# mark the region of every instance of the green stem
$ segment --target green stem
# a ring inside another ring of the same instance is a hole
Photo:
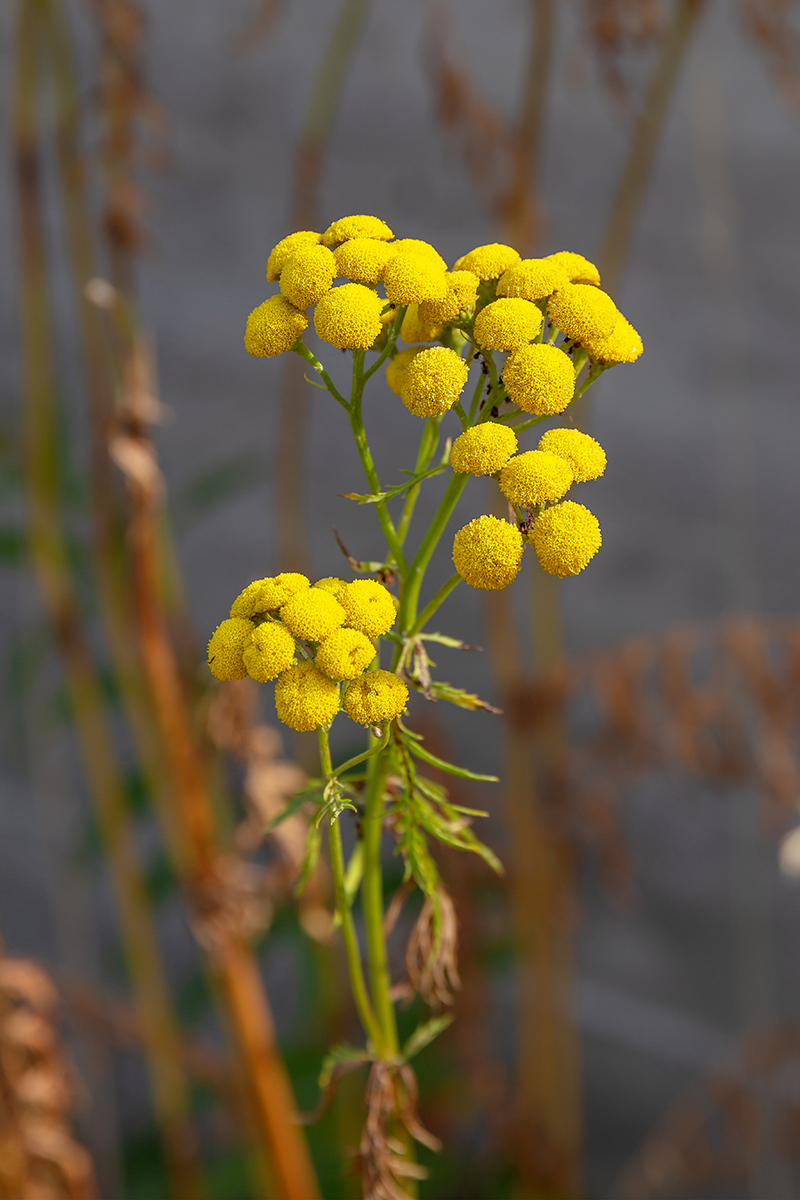
[[[413,636],[422,631],[429,620],[444,601],[461,581],[462,577],[456,572],[441,587],[416,620],[414,627],[411,631],[409,636]]]
[[[346,411],[350,412],[350,406],[335,386],[328,373],[319,361],[300,339],[290,349],[307,361],[320,376],[329,392]]]
[[[426,470],[437,449],[439,440],[439,429],[441,417],[431,417],[425,422],[419,448],[415,469],[415,474],[419,474]],[[399,524],[397,528],[398,539],[402,547],[405,540],[421,486],[418,482],[407,493]]]
[[[399,308],[388,337],[386,345],[380,354],[378,358],[367,371],[363,373],[363,378],[362,382],[366,383],[385,361],[394,349],[406,311],[406,306]]]
[[[353,354],[353,371],[351,399],[348,409],[353,434],[366,477],[373,494],[380,493],[382,490],[368,443],[362,417],[362,404],[364,377],[362,370],[364,350],[355,350]],[[385,501],[380,501],[374,505],[386,540],[401,576],[405,574],[407,566],[399,539]]]
[[[469,416],[470,424],[474,423],[478,410],[478,408],[485,384],[485,376],[482,370],[481,370],[473,395]]]
[[[376,1048],[381,1044],[382,1035],[368,995],[362,969],[360,948],[347,896],[346,876],[340,826],[338,820],[329,814],[328,828],[331,864],[337,910],[341,925],[349,974],[355,1002],[366,1035]],[[327,729],[321,728],[317,731],[322,772],[326,780],[333,778],[333,774]]]
[[[391,725],[387,725],[379,744],[373,748],[369,749],[361,754],[353,757],[342,764],[331,774],[331,778],[337,778],[350,769],[384,750],[388,744],[391,734]]]
[[[366,807],[362,823],[364,855],[362,898],[370,985],[376,1017],[380,1028],[380,1040],[376,1044],[377,1051],[384,1059],[397,1056],[399,1046],[394,1008],[390,996],[390,981],[383,925],[383,886],[381,856],[382,828],[384,804],[384,784],[388,766],[386,754],[382,753],[370,759],[366,792]]]
[[[464,488],[470,476],[454,472],[438,508],[413,560],[408,568],[401,594],[400,610],[398,616],[398,630],[403,637],[416,621],[419,593],[429,561]]]

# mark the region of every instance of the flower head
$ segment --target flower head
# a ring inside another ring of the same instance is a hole
[[[315,658],[315,664],[323,673],[337,680],[347,680],[354,679],[371,664],[376,655],[376,649],[370,638],[360,631],[352,628],[340,628],[326,637],[319,646]]]
[[[265,357],[277,355],[289,350],[303,333],[309,321],[304,313],[293,305],[282,295],[275,295],[265,301],[248,315],[244,340],[246,351],[252,356]]]
[[[403,350],[396,354],[388,361],[385,371],[386,382],[391,390],[397,395],[401,395],[403,381],[408,366],[415,356],[422,352],[423,347],[412,347]]]
[[[386,721],[394,720],[406,708],[408,699],[408,689],[405,683],[394,674],[384,670],[368,671],[350,684],[345,690],[342,706],[346,714],[356,722],[365,726],[376,725]]]
[[[546,344],[537,344],[524,347],[510,354],[502,371],[502,379],[508,394],[519,407],[530,413],[542,415],[552,415],[562,412],[569,404],[574,394],[574,366],[568,355],[559,348]]]
[[[298,231],[281,240],[273,249],[268,257],[266,270],[268,282],[275,282],[280,279],[283,266],[287,258],[300,249],[312,245],[320,245],[323,236],[315,232],[307,231]]]
[[[556,428],[547,431],[540,440],[538,450],[559,456],[571,464],[576,482],[583,482],[599,478],[604,472],[606,464],[606,456],[604,450],[596,440],[579,430],[566,428]]]
[[[537,306],[526,299],[514,298],[502,298],[489,304],[478,313],[474,325],[474,338],[482,348],[494,350],[516,350],[526,345],[539,333],[543,323],[543,315]]]
[[[337,577],[325,577],[315,582],[313,586],[329,593],[336,598],[347,584],[342,580]]]
[[[556,263],[563,268],[571,282],[589,284],[599,287],[600,281],[600,275],[596,266],[582,255],[568,251],[561,251],[547,256],[548,260]]]
[[[296,731],[309,731],[329,724],[339,710],[339,689],[337,683],[326,676],[311,662],[303,662],[289,668],[278,676],[275,686],[275,701],[278,718],[285,724]]]
[[[401,398],[404,405],[414,414],[421,417],[435,416],[447,411],[455,402],[466,384],[469,368],[462,358],[451,349],[441,346],[423,350],[408,363],[401,381]]]
[[[316,643],[320,642],[345,622],[345,611],[335,598],[328,592],[314,587],[297,593],[280,610],[281,619],[294,636]]]
[[[503,297],[517,297],[533,302],[543,299],[569,282],[568,274],[557,262],[544,258],[522,259],[513,265],[500,277],[497,287],[497,295]]]
[[[477,291],[480,280],[474,272],[466,270],[455,270],[446,274],[447,291],[443,300],[424,301],[420,306],[420,315],[424,321],[437,322],[453,321],[463,311],[474,307],[477,296]]]
[[[548,573],[561,577],[573,576],[583,569],[600,547],[602,540],[599,524],[596,518],[585,506],[569,501],[546,510],[534,521],[529,537],[541,565]]]
[[[553,324],[570,338],[580,342],[586,339],[605,339],[611,334],[619,314],[613,301],[604,291],[592,285],[570,283],[554,294],[548,304],[548,314]]]
[[[383,278],[383,272],[386,264],[396,251],[393,244],[371,238],[358,237],[342,243],[334,252],[337,275],[363,285],[376,284]]]
[[[393,238],[393,233],[386,223],[378,218],[368,215],[356,215],[342,218],[332,223],[322,236],[323,243],[327,246],[335,246],[343,242],[359,238],[369,238],[387,242]]]
[[[442,331],[442,325],[425,321],[420,315],[420,306],[416,304],[409,304],[401,325],[400,336],[404,342],[410,344],[415,343],[430,342],[436,339]]]
[[[582,343],[587,352],[594,358],[602,362],[616,364],[624,362],[633,362],[643,353],[643,343],[639,334],[622,315],[619,315],[611,335],[605,339],[585,339]]]
[[[567,491],[574,480],[573,468],[567,460],[556,455],[537,450],[523,453],[512,458],[503,469],[498,482],[503,495],[513,504],[525,507],[531,507],[560,499]]]
[[[251,621],[240,618],[226,619],[217,627],[208,643],[208,665],[213,675],[220,680],[244,679],[247,673],[242,656],[254,628]]]
[[[338,599],[346,614],[346,623],[348,627],[359,631],[369,637],[377,637],[387,633],[395,621],[397,612],[394,598],[384,585],[374,580],[355,580],[345,586]]]
[[[381,313],[383,303],[376,293],[367,287],[356,283],[347,283],[333,288],[322,297],[315,310],[314,321],[316,332],[322,340],[341,349],[369,348],[381,331]]]
[[[258,682],[268,682],[292,665],[296,649],[294,639],[288,630],[282,625],[275,622],[266,622],[255,627],[242,655],[247,674]]]
[[[331,250],[321,245],[311,245],[299,249],[285,260],[280,279],[281,292],[297,309],[304,309],[316,303],[330,290],[337,273],[335,257]]]
[[[518,443],[513,430],[506,425],[484,422],[467,430],[458,437],[453,444],[450,456],[450,465],[454,471],[480,476],[493,474],[501,469],[516,452]]]
[[[269,612],[277,610],[299,591],[306,589],[311,585],[307,577],[298,573],[281,573],[276,576],[254,581],[243,590],[233,603],[230,612],[231,617],[249,618],[259,613]]]
[[[437,264],[443,271],[447,269],[445,261],[432,245],[420,239],[406,238],[397,240],[393,244],[393,249],[398,253],[415,253]]]
[[[490,515],[484,515],[473,520],[455,534],[453,545],[453,561],[458,572],[471,587],[483,590],[499,590],[509,585],[517,575],[522,560],[523,542],[519,529],[514,525]]]
[[[454,270],[468,270],[473,272],[483,281],[499,278],[507,269],[520,260],[520,254],[511,247],[498,243],[494,243],[478,247],[458,259],[454,266]]]
[[[443,267],[429,256],[413,251],[397,253],[389,260],[384,271],[383,280],[387,298],[395,304],[404,305],[444,299],[447,293],[446,273]]]

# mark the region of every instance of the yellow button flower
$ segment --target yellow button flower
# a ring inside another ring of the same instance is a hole
[[[320,245],[312,245],[298,250],[285,260],[280,281],[280,291],[297,309],[304,309],[318,302],[330,289],[337,274],[336,261],[333,253],[327,247]]]
[[[446,411],[455,403],[466,384],[469,368],[460,356],[448,348],[442,346],[420,351],[407,365],[401,381],[401,398],[404,405],[417,416],[424,417],[438,415]]]
[[[274,622],[266,622],[255,627],[249,642],[244,649],[242,657],[248,675],[257,682],[268,682],[292,665],[295,653],[295,640],[284,626]]]
[[[376,650],[372,641],[363,633],[353,628],[341,628],[332,633],[321,642],[315,657],[315,664],[323,673],[337,680],[352,680],[370,665],[376,656]]]
[[[500,276],[497,286],[497,295],[503,297],[515,297],[534,302],[549,296],[569,282],[567,272],[557,262],[544,258],[521,259]]]
[[[471,271],[484,281],[498,278],[515,263],[521,259],[518,251],[504,244],[494,243],[478,247],[458,259],[454,266],[454,270],[467,270]]]
[[[394,245],[371,238],[355,238],[341,244],[334,252],[338,276],[344,277],[353,282],[367,285],[380,283],[387,262],[396,252]]]
[[[410,304],[407,309],[401,325],[400,336],[404,342],[410,344],[434,341],[442,333],[442,325],[428,322],[422,319],[420,313],[420,306],[416,304]]]
[[[313,642],[317,644],[345,622],[345,610],[329,592],[320,589],[313,588],[302,590],[290,599],[280,610],[281,619],[294,636]]]
[[[369,348],[381,331],[381,311],[384,304],[374,291],[360,284],[350,283],[332,288],[320,301],[315,309],[314,322],[316,332],[322,340],[341,349]]]
[[[230,617],[247,618],[259,613],[271,612],[277,610],[298,592],[310,586],[308,578],[300,573],[281,573],[276,576],[254,581],[243,590],[231,606]]]
[[[539,332],[543,323],[543,316],[539,308],[528,300],[516,298],[503,298],[490,303],[479,312],[474,323],[474,338],[483,349],[507,351],[518,349],[528,344]]]
[[[606,465],[606,456],[604,450],[596,440],[579,430],[566,428],[555,428],[547,431],[539,441],[538,450],[559,456],[571,463],[576,483],[596,479],[603,475]]]
[[[453,470],[460,473],[469,473],[477,476],[490,475],[500,470],[516,452],[518,444],[516,436],[511,428],[504,425],[485,422],[467,430],[458,437],[453,444],[450,456],[450,464]]]
[[[598,361],[617,364],[625,362],[630,363],[636,361],[643,351],[642,339],[638,333],[623,316],[619,315],[611,335],[605,339],[585,339],[582,344],[589,354]]]
[[[393,393],[399,396],[402,390],[402,385],[406,370],[410,362],[422,351],[423,347],[412,347],[403,350],[396,354],[388,362],[385,371],[386,382]]]
[[[588,284],[596,286],[600,285],[600,275],[596,266],[582,255],[568,251],[560,251],[548,256],[549,260],[555,262],[563,268],[571,282]]]
[[[474,272],[466,270],[455,270],[446,274],[447,292],[444,299],[436,301],[425,301],[420,306],[420,315],[423,320],[430,322],[445,322],[454,320],[462,311],[470,310],[474,307],[477,296],[477,291],[480,280]]]
[[[398,253],[416,253],[436,263],[441,269],[446,271],[447,265],[445,261],[431,244],[418,239],[408,238],[396,240],[393,244],[393,249]]]
[[[337,598],[346,585],[345,581],[337,577],[325,577],[315,582],[313,586],[322,590],[326,591]]]
[[[502,470],[498,483],[503,494],[512,504],[529,507],[560,499],[567,491],[574,480],[573,468],[568,461],[556,455],[537,450],[523,453],[511,459]]]
[[[356,722],[365,726],[376,725],[393,720],[405,710],[408,700],[408,689],[405,683],[394,674],[384,670],[368,671],[348,686],[344,694],[342,706],[346,714]]]
[[[332,223],[325,232],[322,239],[324,244],[328,246],[334,246],[343,242],[359,238],[369,238],[387,242],[393,238],[393,233],[386,223],[376,217],[368,215],[356,215],[342,218]]]
[[[594,515],[584,506],[570,501],[565,502],[546,510],[535,520],[529,537],[541,565],[550,574],[561,577],[567,577],[580,573],[600,547],[602,540],[599,523]]]
[[[282,722],[294,730],[307,732],[330,724],[339,709],[339,689],[337,683],[320,672],[312,662],[303,662],[288,669],[278,676],[275,686],[275,700],[277,715]]]
[[[537,344],[523,347],[510,355],[502,371],[502,380],[509,395],[518,406],[528,412],[540,415],[554,415],[561,412],[568,406],[574,395],[574,366],[568,355],[557,347],[545,344]]]
[[[548,315],[555,326],[570,338],[580,342],[586,339],[605,339],[612,333],[619,314],[610,296],[598,288],[591,285],[570,283],[554,294],[548,304]]]
[[[281,240],[272,250],[267,261],[267,282],[277,282],[281,276],[283,265],[290,256],[300,249],[312,245],[320,245],[323,236],[318,233],[309,231],[298,231]]]
[[[239,618],[225,620],[217,627],[208,643],[208,665],[213,675],[220,680],[244,679],[247,673],[243,660],[243,652],[251,637],[254,627],[251,621]]]
[[[509,585],[517,575],[521,564],[523,549],[523,541],[519,529],[514,525],[490,515],[484,515],[475,519],[456,533],[453,544],[453,561],[457,571],[470,586],[483,590],[499,590]]]
[[[369,637],[378,637],[386,633],[395,622],[397,610],[393,596],[383,584],[373,580],[356,580],[347,584],[338,597],[339,602],[346,612],[346,626],[359,631]]]
[[[251,312],[247,319],[244,343],[247,351],[251,356],[266,357],[277,355],[289,350],[303,333],[308,324],[308,320],[304,313],[293,305],[280,294],[268,299]]]
[[[447,293],[446,272],[435,260],[415,252],[406,252],[394,255],[385,266],[383,281],[387,298],[392,302],[399,305],[405,305],[433,300],[443,300]]]

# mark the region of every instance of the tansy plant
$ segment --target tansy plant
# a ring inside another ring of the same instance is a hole
[[[602,544],[599,523],[587,507],[566,497],[572,486],[601,476],[606,457],[596,440],[573,428],[551,427],[531,449],[520,449],[521,435],[565,411],[608,367],[638,358],[643,342],[603,290],[594,264],[572,251],[528,260],[500,243],[478,247],[459,259],[451,270],[431,245],[414,239],[396,240],[386,223],[372,216],[352,216],[335,221],[323,234],[300,231],[282,240],[269,255],[266,278],[280,289],[249,315],[244,341],[249,354],[267,358],[289,350],[303,357],[348,417],[370,492],[349,498],[373,506],[386,540],[385,561],[350,564],[375,578],[317,580],[289,572],[253,582],[239,596],[209,642],[209,668],[218,679],[274,680],[277,715],[288,727],[318,733],[322,778],[292,801],[284,816],[311,800],[317,808],[301,886],[319,854],[321,824],[327,824],[338,921],[342,930],[353,993],[366,1038],[364,1051],[337,1052],[337,1063],[372,1061],[369,1119],[361,1152],[367,1195],[397,1196],[397,1178],[417,1169],[397,1152],[397,1130],[428,1139],[413,1113],[414,1083],[407,1060],[447,1024],[440,1016],[427,1022],[400,1047],[387,962],[381,857],[382,829],[389,826],[403,860],[405,881],[416,884],[426,896],[408,970],[412,983],[431,1006],[451,1001],[448,984],[455,982],[454,920],[429,847],[429,838],[479,854],[496,869],[500,865],[471,829],[472,812],[449,802],[446,790],[423,775],[424,764],[465,779],[491,779],[439,760],[404,721],[409,687],[467,708],[487,707],[475,696],[432,678],[426,643],[461,646],[456,639],[426,630],[432,617],[461,580],[480,590],[502,589],[515,580],[528,542],[545,571],[564,578],[582,570]],[[388,387],[423,424],[416,464],[397,486],[380,484],[361,415],[365,387],[384,365]],[[462,492],[473,476],[491,476],[508,502],[508,520],[481,514],[455,533],[451,550],[456,571],[420,608],[426,571]],[[343,394],[303,340],[311,309],[320,341],[352,355],[350,395]],[[339,712],[369,730],[366,751],[333,769],[328,732]],[[445,471],[450,477],[433,519],[412,550],[407,537],[422,482]],[[339,818],[347,806],[358,813],[356,848],[345,863]],[[366,971],[352,910],[361,889]],[[457,419],[461,432],[439,452],[442,421]]]

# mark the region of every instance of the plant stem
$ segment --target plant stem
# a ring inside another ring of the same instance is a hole
[[[384,802],[384,785],[388,764],[385,752],[369,759],[366,793],[366,807],[362,823],[364,860],[362,890],[362,905],[364,921],[371,994],[380,1034],[376,1049],[383,1059],[391,1059],[398,1054],[398,1039],[394,1007],[390,997],[390,982],[383,924],[383,886],[381,856]]]
[[[367,480],[373,494],[380,493],[382,489],[374,464],[363,424],[362,407],[364,377],[362,371],[364,351],[354,351],[351,399],[348,409],[352,431]],[[385,501],[378,501],[374,506],[388,545],[393,557],[399,573],[403,576],[408,568],[399,539]]]
[[[470,476],[454,472],[430,525],[409,567],[401,590],[400,605],[398,616],[398,632],[405,637],[416,621],[419,593],[429,561]]]
[[[385,345],[378,358],[363,375],[363,384],[375,373],[388,357],[394,348],[402,325],[403,319],[407,310],[407,306],[401,306],[397,312]]]
[[[417,457],[414,473],[418,474],[426,470],[437,449],[439,440],[440,417],[427,418],[424,426]],[[418,483],[408,490],[397,529],[398,539],[402,547],[405,540],[422,483]]]
[[[349,412],[350,406],[348,402],[341,394],[335,386],[328,373],[319,361],[302,341],[298,340],[292,347],[292,351],[307,361],[323,380],[328,391],[345,410]]]
[[[410,632],[410,636],[420,633],[435,612],[461,581],[462,578],[457,572],[447,580],[424,609],[415,622],[414,627]]]

